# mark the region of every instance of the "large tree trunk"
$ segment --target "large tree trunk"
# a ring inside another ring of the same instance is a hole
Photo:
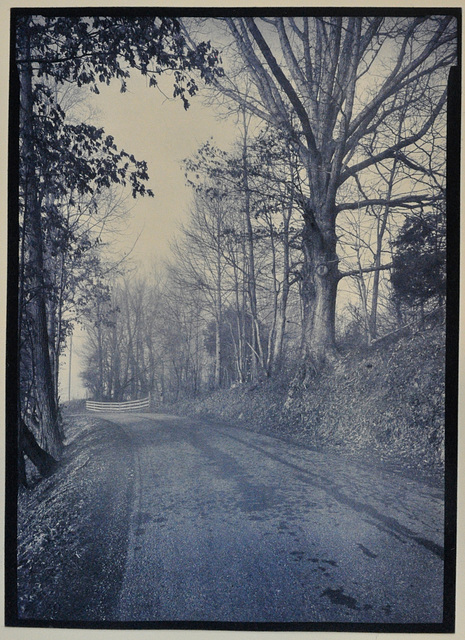
[[[22,485],[27,486],[27,481],[24,460],[25,454],[37,468],[41,475],[45,477],[52,473],[56,465],[56,460],[46,451],[40,447],[33,433],[27,426],[23,420],[20,420],[19,430],[20,434],[19,441],[19,481]]]
[[[33,294],[28,303],[33,341],[32,355],[35,375],[34,385],[40,413],[41,439],[43,447],[55,458],[59,457],[62,447],[63,435],[60,430],[50,355],[44,277],[43,235],[38,181],[36,171],[34,141],[32,72],[29,63],[23,63],[20,70],[21,134],[22,148],[21,153],[24,169],[24,197],[26,214],[28,218],[29,239],[27,243],[27,250],[30,263],[31,280],[30,287]],[[24,45],[23,55],[26,60],[30,59],[30,46],[28,40]]]
[[[337,278],[329,274],[321,277],[317,274],[315,280],[316,280],[315,293],[315,306],[312,316],[312,330],[309,339],[308,347],[309,355],[316,364],[323,364],[333,359],[336,354],[335,333],[335,309],[337,289]]]
[[[333,230],[322,232],[315,223],[313,215],[306,214],[304,218],[304,227],[302,239],[304,258],[304,267],[302,271],[302,290],[304,298],[304,317],[302,354],[304,358],[310,358],[312,365],[317,368],[335,359],[336,353],[335,330],[335,316],[337,289],[339,278],[338,261],[336,251],[336,236]]]

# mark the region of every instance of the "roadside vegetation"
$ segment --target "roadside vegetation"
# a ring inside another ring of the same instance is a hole
[[[18,499],[17,574],[18,602],[18,617],[39,620],[87,620],[104,621],[112,612],[124,570],[131,500],[132,460],[120,452],[125,449],[125,433],[95,417],[75,413],[71,407],[65,409],[64,417],[65,441],[63,455],[53,474],[41,479],[31,463],[26,462],[27,479],[31,490],[20,488]]]
[[[59,383],[61,359],[76,322],[82,323],[88,336],[81,379],[93,399],[119,401],[151,396],[154,408],[167,405],[241,421],[308,444],[399,459],[410,455],[419,464],[441,465],[444,457],[444,329],[446,286],[446,219],[455,215],[446,197],[447,108],[456,108],[456,18],[451,11],[429,16],[323,16],[186,18],[15,14],[19,146],[18,173],[19,240],[10,253],[19,258],[18,326],[11,333],[12,357],[19,351],[18,414],[9,426],[9,465],[21,484],[27,485],[26,458],[46,477],[63,456],[66,430],[60,411]],[[116,134],[93,125],[85,92],[99,93],[99,83],[119,82],[124,95],[129,75],[140,72],[154,88],[162,72],[172,78],[173,97],[187,109],[194,98],[235,124],[235,143],[226,150],[207,140],[182,164],[192,197],[182,228],[172,241],[170,258],[151,271],[130,269],[121,256],[108,261],[102,232],[128,214],[127,196],[153,198],[146,162],[118,147]]]
[[[290,374],[278,381],[266,380],[257,383],[237,385],[227,390],[220,390],[164,407],[163,411],[223,420],[242,427],[300,443],[304,446],[356,458],[369,465],[383,464],[400,473],[411,472],[436,482],[441,478],[444,467],[445,440],[444,417],[444,376],[445,350],[444,327],[429,326],[400,336],[394,336],[372,348],[351,348],[343,354],[335,367],[300,378]]]

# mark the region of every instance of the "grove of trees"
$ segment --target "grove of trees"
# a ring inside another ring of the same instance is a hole
[[[58,402],[59,357],[76,311],[105,296],[108,286],[101,277],[98,224],[112,209],[108,202],[113,185],[127,186],[133,196],[153,195],[144,184],[148,178],[146,163],[117,148],[114,138],[102,129],[78,120],[65,95],[87,85],[96,93],[100,84],[119,79],[123,93],[131,68],[148,76],[151,85],[157,85],[157,76],[169,69],[174,75],[174,93],[182,99],[186,108],[198,88],[190,71],[196,68],[208,83],[216,70],[216,54],[205,42],[188,49],[176,18],[95,16],[90,17],[34,15],[19,11],[15,13],[16,59],[16,88],[19,94],[19,169],[17,198],[19,217],[19,269],[18,334],[20,373],[18,420],[18,454],[20,480],[25,483],[24,453],[45,473],[60,455],[63,441]]]
[[[17,65],[21,100],[19,201],[20,231],[19,331],[21,372],[19,450],[44,468],[60,455],[63,435],[60,428],[58,388],[59,359],[79,309],[88,334],[83,381],[93,398],[123,400],[151,393],[157,402],[167,402],[216,388],[273,377],[308,373],[333,364],[351,341],[368,346],[409,323],[443,322],[445,298],[446,180],[446,113],[449,71],[456,62],[456,18],[446,12],[442,15],[380,16],[311,15],[203,18],[154,18],[17,16]],[[148,275],[119,273],[105,264],[98,230],[115,212],[125,184],[134,196],[150,195],[147,164],[117,147],[114,137],[79,120],[65,89],[98,91],[98,84],[119,78],[123,88],[130,69],[149,76],[151,85],[167,69],[173,74],[174,94],[187,106],[194,93],[235,121],[236,143],[229,149],[219,149],[213,140],[204,143],[183,165],[193,198],[184,224],[172,243],[170,258]]]

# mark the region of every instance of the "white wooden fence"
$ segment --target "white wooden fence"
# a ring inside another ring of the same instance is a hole
[[[137,411],[148,408],[150,405],[150,395],[146,398],[134,401],[118,402],[101,402],[90,400],[86,400],[86,409],[89,411],[118,411],[122,412],[133,411]]]

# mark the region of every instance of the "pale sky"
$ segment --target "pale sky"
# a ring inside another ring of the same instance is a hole
[[[121,95],[118,82],[114,82],[109,86],[99,86],[100,94],[92,98],[100,113],[100,122],[108,134],[113,135],[117,146],[132,154],[139,160],[146,160],[150,179],[147,185],[155,194],[154,198],[147,197],[128,200],[131,223],[122,240],[124,248],[131,247],[138,235],[143,231],[130,257],[147,265],[155,259],[166,257],[169,239],[173,237],[181,221],[186,220],[192,191],[187,187],[181,161],[194,153],[208,138],[213,137],[216,144],[223,148],[234,140],[234,125],[232,121],[218,120],[212,108],[203,105],[200,94],[191,99],[189,110],[185,110],[180,99],[167,99],[157,88],[149,87],[145,78],[135,72],[128,83],[128,91]],[[171,96],[173,87],[170,77],[163,77],[160,84],[166,96]]]
[[[167,257],[170,243],[181,223],[187,221],[192,192],[186,183],[181,161],[193,154],[211,136],[218,147],[226,148],[235,140],[234,120],[217,119],[213,108],[204,105],[200,95],[191,98],[189,110],[185,111],[181,99],[169,99],[173,89],[172,79],[165,77],[161,79],[160,86],[164,93],[148,84],[140,74],[134,71],[128,83],[128,92],[121,94],[119,82],[115,81],[109,86],[99,85],[100,95],[90,94],[89,101],[97,108],[98,118],[93,124],[104,127],[106,133],[115,137],[115,144],[140,160],[147,161],[150,180],[146,186],[154,192],[155,198],[128,198],[128,218],[126,230],[117,237],[109,236],[114,254],[129,252],[138,238],[130,257],[132,262],[137,262],[142,270],[145,265],[149,270],[153,263]],[[61,399],[66,402],[70,391],[72,397],[83,397],[85,392],[79,376],[81,361],[79,354],[83,346],[85,335],[78,325],[75,329],[71,362],[71,389],[69,389],[69,345],[62,358],[60,379]]]

